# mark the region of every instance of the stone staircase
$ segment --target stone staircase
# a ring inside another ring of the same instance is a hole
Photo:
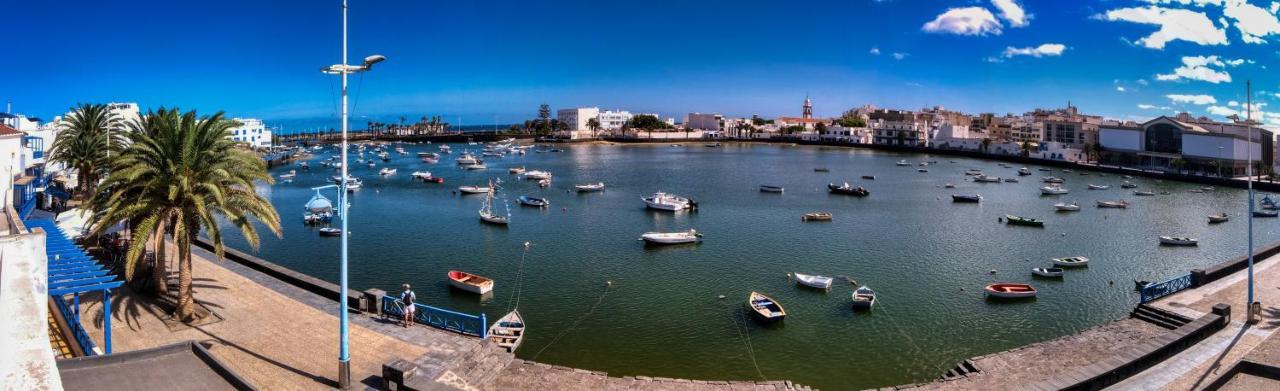
[[[949,370],[940,377],[940,380],[949,380],[964,377],[981,372],[970,359],[966,359],[956,365],[956,366]]]
[[[1192,321],[1190,319],[1181,315],[1145,304],[1140,304],[1131,313],[1131,317],[1151,323],[1166,329],[1173,330]]]

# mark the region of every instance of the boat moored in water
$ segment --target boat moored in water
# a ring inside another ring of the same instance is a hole
[[[831,277],[816,275],[812,275],[795,272],[793,274],[797,283],[803,286],[820,289],[829,289],[831,286],[834,279]]]
[[[1028,284],[1016,283],[994,283],[986,286],[984,290],[989,297],[1011,299],[1036,297],[1037,292],[1033,287]]]
[[[1226,222],[1230,219],[1226,213],[1219,213],[1221,214],[1209,215],[1208,220],[1210,224],[1214,224]]]
[[[1098,208],[1126,208],[1129,204],[1126,200],[1104,201],[1100,200],[1096,202]]]
[[[320,236],[341,236],[342,230],[338,228],[330,227],[325,227],[318,230]]]
[[[876,300],[876,294],[873,290],[866,286],[860,286],[851,294],[852,306],[855,309],[866,309],[868,310],[872,308]]]
[[[982,199],[982,195],[967,195],[953,194],[951,195],[953,202],[960,203],[979,203]]]
[[[605,188],[605,184],[602,182],[598,182],[594,184],[581,184],[573,186],[577,192],[594,192],[603,191]]]
[[[1159,239],[1160,244],[1164,245],[1181,246],[1198,246],[1198,239],[1185,237],[1160,236]]]
[[[549,201],[545,198],[536,197],[525,195],[521,195],[523,196],[518,197],[518,201],[521,205],[539,207],[545,207],[549,206]]]
[[[1087,266],[1089,260],[1087,257],[1079,256],[1074,257],[1056,258],[1051,260],[1054,265],[1061,267],[1080,267]]]
[[[490,340],[500,347],[505,348],[509,353],[513,353],[520,345],[523,340],[526,326],[522,318],[516,309],[498,319],[489,329],[488,335]]]
[[[1018,170],[1018,175],[1021,176],[1027,176],[1032,175],[1032,173],[1027,167],[1023,167]]]
[[[1034,276],[1048,278],[1059,278],[1063,277],[1064,273],[1064,269],[1060,268],[1049,268],[1037,267],[1032,269],[1032,273]]]
[[[468,292],[478,294],[484,294],[492,291],[494,284],[493,280],[485,277],[457,270],[450,270],[447,275],[451,285],[456,288]]]
[[[869,195],[869,191],[861,187],[854,187],[846,182],[840,185],[829,183],[828,186],[829,192],[835,194],[851,195],[856,196],[865,196]]]
[[[988,176],[984,174],[975,176],[974,182],[987,183],[997,183],[1001,182],[1001,177]]]
[[[828,212],[809,212],[802,215],[802,221],[832,221],[832,214]]]
[[[1272,210],[1256,210],[1252,212],[1253,217],[1269,218],[1280,217],[1280,211]]]
[[[664,232],[647,232],[641,235],[639,239],[644,241],[648,244],[677,244],[696,243],[701,241],[702,235],[693,229],[687,231],[663,233]]]
[[[1008,225],[1017,225],[1039,227],[1043,227],[1045,223],[1041,220],[1031,218],[1012,215],[1005,215],[1005,220]]]
[[[1067,203],[1063,203],[1061,202],[1054,205],[1055,209],[1058,211],[1078,211],[1082,209],[1079,204],[1075,202]]]
[[[760,185],[758,189],[762,192],[773,193],[783,193],[785,189],[781,186],[765,185]]]
[[[696,202],[686,198],[673,195],[662,192],[657,192],[648,197],[641,197],[648,208],[667,211],[676,211],[691,210],[696,208]]]
[[[1110,186],[1108,185],[1103,185],[1089,184],[1088,187],[1089,190],[1106,190],[1110,188]]]
[[[485,186],[479,186],[465,185],[458,188],[461,193],[466,194],[481,194],[488,193],[492,188]]]
[[[1069,190],[1060,186],[1055,184],[1052,184],[1047,186],[1041,187],[1040,190],[1042,195],[1059,195],[1068,194]]]
[[[748,296],[747,306],[758,319],[765,321],[776,321],[783,320],[786,315],[785,309],[775,300],[761,293],[753,291]]]
[[[384,176],[394,175],[397,171],[397,169],[393,168],[384,167],[379,171],[379,175]]]
[[[1148,191],[1135,191],[1132,193],[1136,196],[1154,196],[1155,194],[1154,192]]]

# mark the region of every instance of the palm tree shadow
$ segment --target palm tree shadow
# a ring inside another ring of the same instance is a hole
[[[303,377],[305,377],[328,387],[337,387],[338,383],[334,380],[305,371],[279,361],[242,346],[234,342],[225,339],[207,330],[201,326],[193,326],[192,328],[208,336],[222,345],[227,346],[240,351],[264,362],[271,364]]]
[[[147,307],[147,299],[133,292],[127,285],[123,285],[111,295],[112,318],[125,321],[129,329],[134,331],[141,330],[141,324],[138,320],[142,308]],[[82,295],[81,302],[88,302],[83,311],[88,312],[102,304],[102,292],[94,292]],[[92,318],[93,325],[99,329],[103,329],[105,320],[105,311],[97,311]]]
[[[1222,362],[1231,350],[1239,341],[1253,326],[1245,323],[1232,339],[1231,341],[1223,350],[1208,368],[1199,377],[1190,389],[1200,389],[1200,385],[1212,374],[1216,374],[1222,365]]]

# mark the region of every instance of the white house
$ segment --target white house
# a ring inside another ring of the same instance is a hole
[[[251,118],[233,118],[232,120],[238,122],[240,125],[230,129],[232,140],[239,143],[244,143],[256,148],[270,148],[272,145],[272,132],[265,125],[262,120]]]
[[[603,130],[612,131],[620,129],[629,121],[633,118],[633,114],[627,111],[606,110],[599,113],[598,120],[600,123],[600,129]]]
[[[588,138],[591,137],[591,130],[587,122],[592,119],[598,119],[600,112],[599,107],[581,107],[583,108],[563,109],[557,110],[557,120],[561,123],[568,125],[568,131],[557,131],[556,136],[572,139]]]

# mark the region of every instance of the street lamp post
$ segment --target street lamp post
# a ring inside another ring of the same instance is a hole
[[[1251,324],[1255,323],[1255,317],[1261,315],[1256,312],[1260,309],[1260,304],[1255,302],[1254,287],[1254,261],[1253,238],[1253,215],[1255,207],[1255,198],[1252,184],[1253,180],[1252,159],[1252,146],[1253,124],[1251,118],[1252,107],[1251,100],[1251,81],[1246,81],[1246,87],[1247,95],[1246,99],[1247,153],[1246,179],[1247,178],[1249,210],[1248,227],[1248,277],[1247,308],[1247,323]]]
[[[350,388],[351,379],[348,343],[348,303],[346,299],[346,293],[348,289],[348,203],[346,199],[348,188],[348,102],[347,79],[349,74],[371,70],[371,66],[386,59],[381,55],[372,55],[365,58],[362,65],[347,65],[347,0],[342,1],[342,54],[341,63],[322,68],[321,72],[332,75],[341,75],[341,128],[342,132],[341,157],[341,168],[339,192],[339,217],[341,221],[340,272],[340,340],[339,363],[339,388],[345,390]]]

